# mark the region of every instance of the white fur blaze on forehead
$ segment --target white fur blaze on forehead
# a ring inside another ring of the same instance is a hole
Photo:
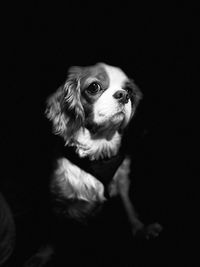
[[[119,85],[121,86],[124,82],[128,80],[128,78],[124,72],[119,68],[105,64],[103,64],[103,66],[106,71],[109,78],[110,84],[111,87],[116,85],[119,86]]]

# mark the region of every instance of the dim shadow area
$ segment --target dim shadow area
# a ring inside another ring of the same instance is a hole
[[[126,267],[155,266],[198,266],[197,261],[196,231],[197,227],[197,195],[198,189],[196,185],[198,165],[196,153],[198,145],[197,116],[196,79],[197,75],[195,17],[191,6],[179,5],[171,7],[152,3],[145,6],[136,1],[134,5],[120,5],[94,8],[81,4],[78,9],[76,4],[70,4],[66,9],[58,4],[27,5],[24,12],[20,7],[8,7],[8,19],[4,26],[5,42],[4,53],[5,57],[4,66],[6,86],[2,91],[0,110],[1,129],[0,140],[2,161],[0,191],[10,208],[15,225],[16,236],[14,249],[10,257],[3,266],[8,267],[22,266],[27,267],[39,267],[39,265],[25,266],[25,262],[33,256],[41,247],[52,246],[55,252],[45,267],[74,266],[121,266]],[[71,66],[89,66],[101,61],[122,68],[137,84],[144,96],[130,125],[126,137],[126,148],[132,160],[130,179],[131,183],[130,196],[142,221],[146,224],[158,222],[164,227],[159,237],[148,240],[133,237],[125,211],[119,197],[108,200],[99,213],[86,224],[81,224],[56,216],[52,213],[49,192],[49,179],[52,172],[52,165],[55,155],[55,148],[59,142],[59,137],[53,135],[51,125],[45,117],[46,98],[58,88],[66,79],[67,69]],[[0,219],[1,224],[4,220],[5,212]]]

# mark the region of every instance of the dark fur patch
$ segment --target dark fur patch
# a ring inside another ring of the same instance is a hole
[[[138,87],[134,82],[132,79],[130,79],[124,84],[123,89],[126,90],[129,94],[129,96],[131,100],[132,106],[138,107],[136,106],[138,105],[140,100],[141,100],[143,95],[142,94],[142,93]]]

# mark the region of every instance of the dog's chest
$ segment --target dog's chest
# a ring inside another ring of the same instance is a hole
[[[124,156],[120,154],[110,158],[112,159],[93,161],[88,163],[88,166],[85,167],[85,170],[91,174],[101,182],[102,182],[105,187],[110,183],[117,170],[121,164],[124,159]]]
[[[70,161],[81,169],[90,174],[100,181],[106,188],[109,183],[110,183],[117,170],[121,164],[125,157],[123,153],[120,153],[115,156],[108,159],[100,160],[90,160],[87,158],[81,158],[72,150],[68,149],[65,153],[65,157]]]

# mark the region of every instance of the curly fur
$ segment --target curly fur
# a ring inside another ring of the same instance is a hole
[[[47,101],[47,105],[46,114],[47,118],[53,122],[54,132],[56,134],[63,136],[66,142],[66,143],[70,142],[72,134],[77,131],[83,125],[84,121],[84,111],[80,99],[80,80],[78,79],[78,75],[74,68],[69,71],[69,75],[67,80],[53,95],[49,97]]]

